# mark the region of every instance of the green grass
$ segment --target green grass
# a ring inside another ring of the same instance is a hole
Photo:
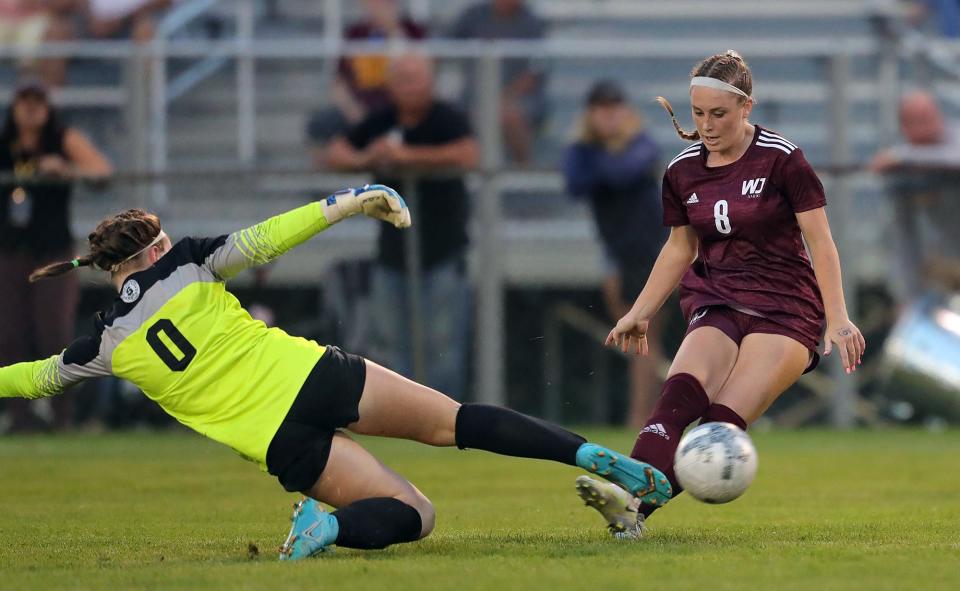
[[[725,506],[707,506],[682,496],[650,520],[651,533],[643,542],[624,544],[608,538],[597,515],[580,504],[572,489],[577,470],[559,465],[497,457],[486,453],[431,449],[406,442],[364,440],[371,450],[418,485],[438,506],[438,528],[428,540],[369,553],[339,549],[332,556],[296,563],[277,563],[275,549],[286,534],[293,495],[285,494],[273,479],[216,444],[182,433],[12,438],[0,439],[0,589],[364,589],[487,589],[558,590],[574,587],[604,589],[870,589],[960,589],[960,432],[933,433],[906,431],[836,433],[805,431],[754,435],[761,455],[758,479],[743,498]],[[628,450],[633,435],[623,431],[590,432],[600,442]],[[259,557],[249,557],[250,544],[259,548]]]

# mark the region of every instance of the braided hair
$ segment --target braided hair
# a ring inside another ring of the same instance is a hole
[[[92,266],[104,271],[114,271],[115,267],[145,248],[158,237],[161,231],[160,220],[156,215],[141,209],[129,209],[100,221],[96,229],[88,235],[89,253],[72,260],[50,264],[34,271],[29,277],[30,282],[61,275],[80,267]]]
[[[700,62],[691,73],[691,77],[703,76],[717,79],[732,85],[741,90],[748,96],[752,96],[752,75],[749,67],[741,55],[733,50],[729,50],[724,53],[711,56]],[[700,137],[697,131],[686,131],[680,125],[668,100],[660,95],[655,98],[667,111],[679,136],[683,139],[690,141],[697,141]],[[743,96],[738,98],[740,103],[746,100]]]

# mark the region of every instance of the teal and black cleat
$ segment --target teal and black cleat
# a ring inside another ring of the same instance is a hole
[[[598,445],[586,442],[578,450],[576,456],[577,466],[598,475],[620,486],[635,496],[643,503],[658,506],[665,505],[672,496],[672,488],[668,479],[661,471],[649,464],[638,461]]]
[[[294,511],[291,518],[292,526],[289,534],[286,540],[279,550],[279,557],[280,561],[291,560],[297,560],[332,550],[331,546],[336,540],[339,530],[339,526],[335,517],[325,512],[322,506],[315,500],[309,498],[305,498],[294,505]]]

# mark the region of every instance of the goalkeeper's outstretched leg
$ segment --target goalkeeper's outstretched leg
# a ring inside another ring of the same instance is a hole
[[[372,362],[331,348],[329,365],[321,372],[326,379],[316,385],[325,393],[309,403],[310,390],[303,391],[281,428],[268,453],[268,465],[288,490],[299,490],[312,499],[298,505],[290,535],[282,550],[281,559],[300,558],[321,552],[333,545],[369,549],[421,539],[432,531],[436,519],[431,502],[412,484],[380,462],[341,432],[325,437],[322,429],[310,434],[311,417],[356,416],[345,428],[354,433],[408,439],[431,445],[478,449],[505,455],[554,461],[582,468],[616,483],[644,503],[664,504],[672,493],[667,477],[651,466],[591,442],[558,426],[500,407],[481,404],[460,404],[441,393],[407,379]],[[315,500],[337,507],[333,513],[324,513]]]

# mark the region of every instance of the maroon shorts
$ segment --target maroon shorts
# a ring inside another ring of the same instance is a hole
[[[696,329],[707,326],[716,328],[725,334],[739,346],[745,336],[756,333],[782,335],[793,339],[803,344],[805,340],[800,333],[766,318],[745,313],[723,305],[712,305],[698,309],[691,318],[686,332],[687,336]],[[820,357],[816,350],[808,347],[811,354],[810,361],[804,373],[808,373],[817,367]]]

